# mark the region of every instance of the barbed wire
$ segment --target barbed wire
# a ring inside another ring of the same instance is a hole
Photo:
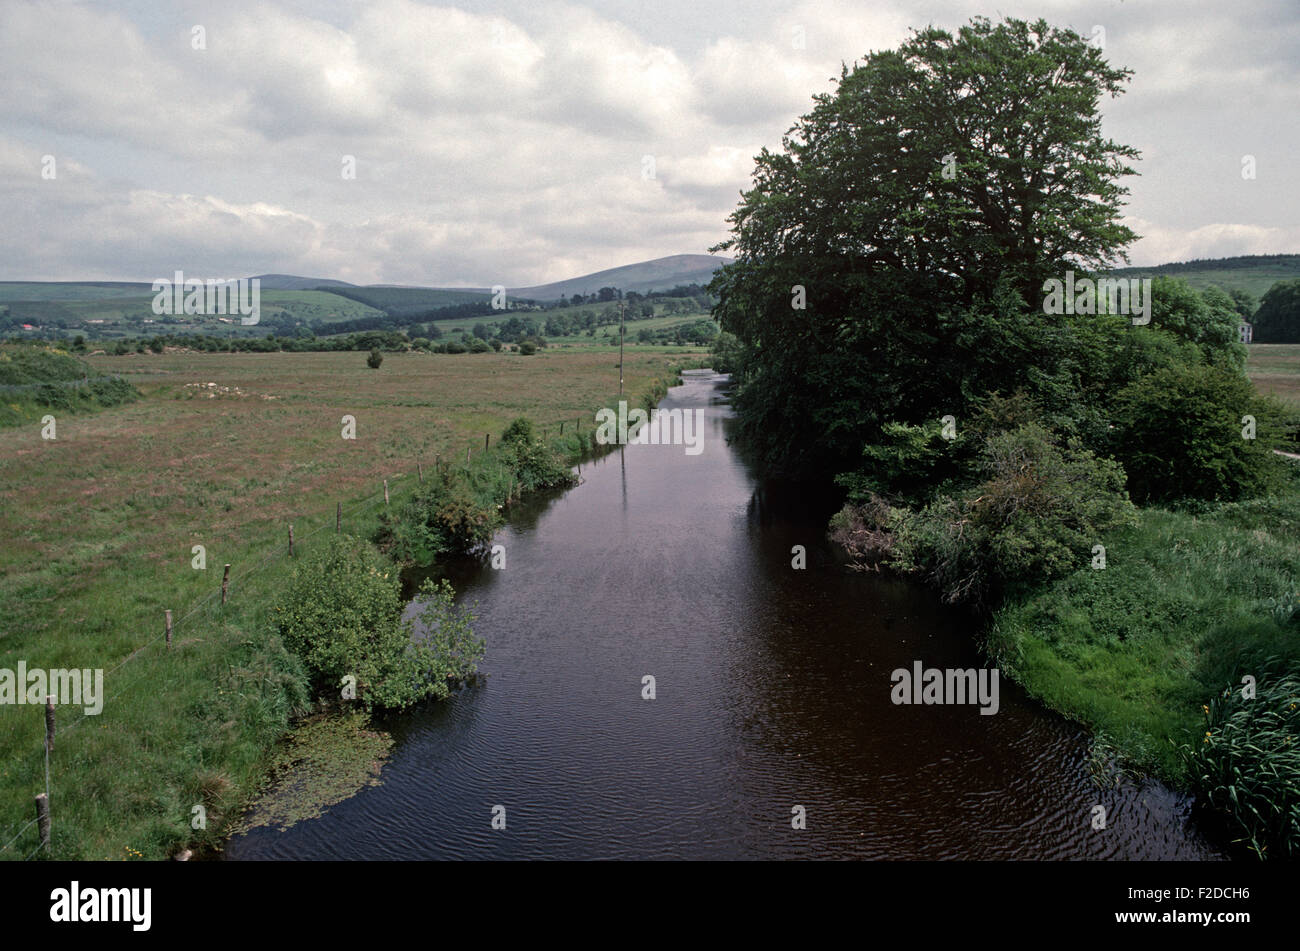
[[[17,839],[33,825],[35,825],[38,820],[32,819],[19,829],[17,833],[3,846],[0,846],[0,852],[3,852],[9,848]]]

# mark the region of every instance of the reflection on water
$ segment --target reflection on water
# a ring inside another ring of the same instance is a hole
[[[1017,858],[1220,858],[1189,826],[1187,801],[1156,784],[1100,790],[1089,780],[1084,733],[1027,702],[1018,688],[1003,679],[998,715],[981,717],[977,706],[896,706],[890,702],[890,671],[920,660],[928,667],[981,667],[968,621],[913,585],[845,571],[824,539],[826,511],[819,501],[759,485],[725,440],[730,419],[715,375],[699,371],[671,391],[663,408],[705,408],[704,452],[688,456],[681,446],[633,445],[582,467],[582,486],[518,505],[497,540],[508,552],[504,571],[467,558],[445,568],[463,599],[477,602],[488,680],[446,701],[387,721],[398,742],[379,785],[284,833],[260,829],[229,842],[231,858]],[[506,830],[492,829],[492,806],[506,806]],[[790,567],[796,544],[807,549],[807,569]],[[1096,804],[1106,807],[1106,830],[1089,825]],[[790,828],[795,805],[806,809],[806,829]],[[655,677],[656,699],[641,699],[645,675]]]

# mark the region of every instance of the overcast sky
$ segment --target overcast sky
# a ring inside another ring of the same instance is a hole
[[[1104,132],[1144,153],[1129,184],[1128,224],[1143,237],[1130,250],[1135,265],[1253,253],[1300,253],[1300,3],[1286,0],[989,3],[843,0],[804,2],[661,0],[643,3],[466,2],[444,7],[407,0],[370,2],[1,2],[0,18],[0,279],[155,279],[180,270],[199,278],[278,272],[374,283],[523,287],[668,254],[703,253],[720,239],[761,146],[779,148],[781,136],[847,62],[903,42],[910,26],[956,27],[974,15],[1036,17],[1089,34],[1100,25],[1108,60],[1136,71],[1125,96],[1104,102]],[[1242,179],[1244,155],[1255,156],[1256,178]],[[355,158],[355,178],[344,178],[345,155]]]

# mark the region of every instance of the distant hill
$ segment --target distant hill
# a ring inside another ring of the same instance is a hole
[[[1199,291],[1211,285],[1217,285],[1227,290],[1244,289],[1259,299],[1278,281],[1300,278],[1300,254],[1280,254],[1276,255],[1253,255],[1165,264],[1152,267],[1135,267],[1116,269],[1112,273],[1118,276],[1139,278],[1161,276],[1180,278]]]
[[[134,297],[150,293],[151,284],[128,282],[44,282],[0,281],[0,303],[11,301],[52,301],[103,300],[113,298]]]
[[[324,285],[319,290],[361,303],[393,316],[418,317],[436,309],[465,304],[487,304],[490,300],[490,292],[473,289],[412,287],[388,285],[356,286],[342,287]]]
[[[279,274],[265,274],[256,276],[260,281],[261,290],[312,290],[320,288],[339,287],[352,287],[357,286],[347,282],[329,279],[308,278],[291,275]]]
[[[511,297],[528,298],[543,301],[576,294],[592,294],[604,287],[614,287],[624,291],[636,291],[642,293],[654,290],[667,290],[679,285],[695,283],[704,284],[711,280],[715,271],[725,264],[731,263],[732,259],[704,254],[680,254],[600,271],[587,275],[538,286],[508,289]]]

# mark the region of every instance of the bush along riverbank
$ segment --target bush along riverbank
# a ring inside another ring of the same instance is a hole
[[[1046,706],[1087,726],[1112,769],[1149,774],[1194,793],[1205,829],[1255,857],[1295,857],[1300,838],[1300,468],[1239,436],[1235,422],[1261,402],[1236,377],[1193,369],[1166,375],[1227,403],[1160,437],[1161,445],[1129,439],[1138,411],[1102,453],[1055,434],[1031,399],[990,397],[959,439],[943,440],[940,426],[891,426],[885,444],[866,447],[867,468],[841,477],[850,501],[831,521],[830,534],[858,568],[885,569],[925,581],[947,601],[972,607],[989,659]],[[1123,399],[1168,400],[1171,389],[1128,390]],[[1148,503],[1138,508],[1129,498],[1136,493]]]
[[[502,523],[508,506],[528,493],[574,485],[578,480],[572,466],[618,448],[616,444],[601,444],[594,421],[577,420],[566,423],[567,433],[554,423],[549,436],[543,436],[532,422],[521,417],[510,424],[495,444],[463,461],[438,465],[430,480],[403,505],[383,516],[373,541],[401,565],[429,566],[442,555],[482,552]],[[667,394],[668,384],[656,378],[640,403],[649,412]],[[618,398],[608,404],[617,407]]]
[[[283,827],[314,816],[377,781],[392,739],[374,727],[373,715],[403,710],[421,702],[444,699],[476,678],[487,644],[473,629],[473,609],[455,605],[455,593],[446,581],[425,580],[415,597],[421,606],[417,620],[405,619],[400,568],[409,565],[430,566],[440,558],[485,551],[511,503],[532,492],[577,484],[571,465],[617,447],[598,443],[594,423],[574,420],[543,435],[532,421],[518,417],[487,450],[471,453],[469,460],[437,465],[410,493],[393,500],[360,535],[335,534],[309,548],[272,595],[266,639],[281,656],[285,690],[295,698],[277,721],[282,732],[257,787],[244,809],[191,840],[190,850],[219,851],[226,835],[263,826]],[[650,409],[665,396],[669,384],[655,378],[641,404]]]

